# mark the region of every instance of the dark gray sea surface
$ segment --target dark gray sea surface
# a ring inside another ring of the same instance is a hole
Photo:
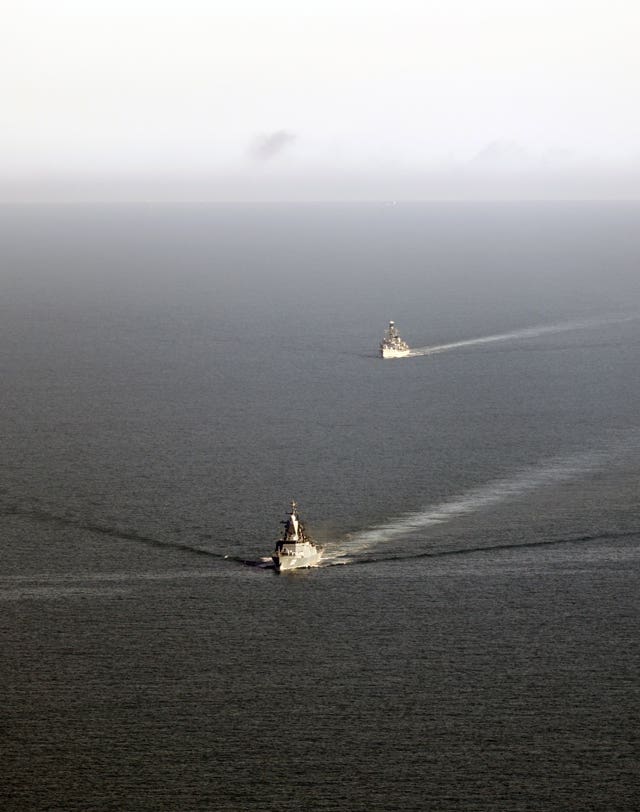
[[[640,513],[640,204],[401,204],[387,205],[30,207],[0,209],[0,427],[0,593],[3,809],[64,810],[634,810],[640,796]],[[290,498],[297,498],[308,529],[326,548],[320,568],[277,575],[269,559]],[[419,355],[383,362],[375,353],[389,318]]]

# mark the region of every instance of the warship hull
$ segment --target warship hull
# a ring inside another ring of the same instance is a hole
[[[379,348],[380,352],[380,357],[384,359],[393,358],[400,358],[409,356],[411,352],[409,345],[400,337],[394,321],[390,321]]]
[[[278,541],[272,557],[276,570],[285,571],[316,566],[320,561],[323,550],[310,539],[305,532],[304,526],[298,517],[296,502],[292,501],[290,514],[284,522],[285,528],[282,539]]]
[[[394,358],[401,358],[409,356],[411,352],[409,349],[403,350],[396,349],[384,347],[380,351],[381,357],[385,359]]]
[[[295,569],[311,567],[317,566],[321,559],[322,553],[321,549],[310,543],[306,542],[300,544],[286,545],[283,549],[272,556],[275,567],[278,571],[287,571]]]

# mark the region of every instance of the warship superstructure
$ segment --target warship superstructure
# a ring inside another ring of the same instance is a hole
[[[287,518],[282,522],[285,526],[282,538],[277,542],[275,551],[272,557],[275,566],[278,571],[282,571],[315,566],[320,560],[323,550],[307,536],[304,526],[298,515],[296,502],[292,500],[290,511]]]
[[[410,346],[400,337],[394,321],[390,321],[380,345],[380,356],[383,358],[396,358],[405,357],[410,354]]]

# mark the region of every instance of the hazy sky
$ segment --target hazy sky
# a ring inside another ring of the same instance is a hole
[[[481,197],[640,197],[640,2],[636,0],[435,0],[382,2],[203,0],[4,0],[0,38],[0,199],[60,196],[223,199]]]

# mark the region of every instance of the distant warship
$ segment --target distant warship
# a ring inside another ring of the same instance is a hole
[[[383,358],[395,358],[406,357],[410,352],[410,347],[400,336],[396,327],[394,321],[390,321],[389,326],[385,332],[383,339],[380,345],[380,356]]]
[[[306,535],[304,526],[298,516],[296,502],[292,500],[290,512],[287,519],[283,523],[285,527],[283,537],[277,542],[275,551],[272,558],[277,570],[281,571],[314,566],[318,563],[322,555],[323,550]]]

